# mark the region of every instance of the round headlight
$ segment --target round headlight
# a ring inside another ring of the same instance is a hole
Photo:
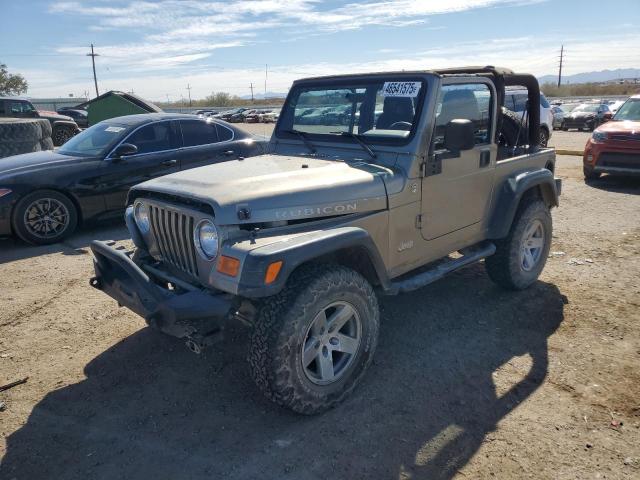
[[[214,224],[209,220],[203,218],[197,225],[194,231],[194,241],[196,248],[201,256],[208,260],[212,260],[217,256],[219,245],[219,238],[217,230]]]
[[[150,228],[149,212],[147,205],[141,202],[135,203],[134,212],[134,218],[137,225],[141,232],[141,233],[145,234],[149,232]]]

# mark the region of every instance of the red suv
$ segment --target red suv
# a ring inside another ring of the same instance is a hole
[[[619,109],[611,121],[599,127],[595,130],[585,146],[583,161],[583,168],[585,179],[590,180],[597,179],[603,173],[630,175],[640,175],[640,95],[636,95],[629,98]]]

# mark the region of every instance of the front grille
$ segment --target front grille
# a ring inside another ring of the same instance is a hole
[[[621,141],[640,141],[640,133],[629,133],[627,134],[611,134],[609,138],[612,140]]]
[[[164,261],[185,272],[195,277],[198,277],[198,271],[194,243],[193,245],[194,218],[190,215],[167,208],[163,208],[155,205],[149,205],[149,213],[152,232]]]
[[[640,169],[640,154],[632,154],[608,152],[604,152],[599,155],[598,160],[598,166],[608,167],[625,168]]]

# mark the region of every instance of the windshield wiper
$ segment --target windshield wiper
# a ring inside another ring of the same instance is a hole
[[[377,157],[376,153],[362,140],[360,135],[351,132],[345,131],[338,132],[329,132],[335,134],[340,134],[341,136],[345,136],[354,139],[372,158],[376,159]]]
[[[316,149],[310,141],[308,140],[306,132],[304,132],[294,129],[290,129],[288,130],[284,130],[285,133],[289,133],[297,135],[302,141],[312,154],[315,154],[317,150]]]

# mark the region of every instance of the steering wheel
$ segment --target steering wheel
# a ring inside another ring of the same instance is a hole
[[[411,130],[412,126],[412,123],[404,121],[399,121],[390,125],[389,129],[394,130]]]

